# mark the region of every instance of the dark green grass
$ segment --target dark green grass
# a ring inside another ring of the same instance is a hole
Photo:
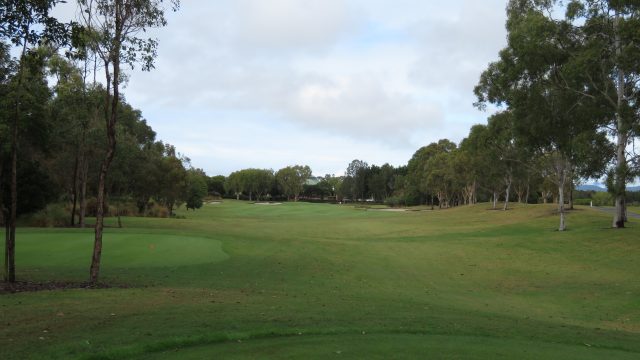
[[[291,203],[269,207],[229,201],[219,205],[208,205],[196,212],[181,212],[187,219],[124,218],[125,229],[110,228],[106,231],[102,279],[108,283],[134,287],[97,290],[66,290],[0,296],[0,358],[204,358],[216,356],[242,358],[323,358],[335,356],[351,358],[411,358],[426,354],[441,358],[640,358],[640,223],[633,219],[626,230],[611,230],[609,216],[584,207],[568,214],[569,232],[556,232],[557,219],[551,206],[521,206],[507,212],[487,210],[488,204],[446,210],[396,213],[355,209],[351,206]],[[19,277],[24,280],[85,281],[91,250],[91,230],[19,229],[17,250]]]

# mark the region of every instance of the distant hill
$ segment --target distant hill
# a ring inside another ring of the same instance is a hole
[[[591,191],[602,192],[606,192],[606,188],[603,187],[598,185],[590,185],[584,184],[586,185],[580,185],[575,189],[582,191]]]
[[[576,188],[577,190],[584,191],[588,191],[605,192],[607,191],[605,187],[597,184],[584,184],[586,185],[581,185]],[[629,186],[628,188],[627,186],[627,191],[634,192],[639,192],[640,190],[640,186]]]

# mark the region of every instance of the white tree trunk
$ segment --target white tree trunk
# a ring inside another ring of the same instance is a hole
[[[564,192],[568,175],[568,171],[571,167],[568,162],[563,156],[558,154],[556,161],[555,167],[557,179],[558,191],[558,206],[560,217],[559,231],[565,231],[566,229],[565,217]]]
[[[503,210],[506,211],[508,208],[509,199],[510,195],[510,190],[512,182],[511,176],[509,174],[505,179],[506,186],[506,190],[505,199]]]
[[[559,231],[564,231],[566,228],[565,222],[564,201],[564,184],[562,181],[560,186],[559,184],[559,204],[558,202],[560,217]]]

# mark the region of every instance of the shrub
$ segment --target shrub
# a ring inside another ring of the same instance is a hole
[[[147,210],[145,216],[152,217],[165,218],[169,217],[169,211],[167,207],[160,205],[156,203],[153,203]]]
[[[574,199],[574,205],[582,205],[589,206],[591,203],[592,199],[586,198],[582,198],[578,199]]]
[[[593,196],[593,205],[596,206],[612,206],[614,202],[612,197],[610,193],[604,192],[596,192]]]
[[[384,200],[385,205],[392,207],[399,207],[404,206],[406,202],[404,197],[400,196],[391,196]]]
[[[38,227],[63,227],[69,225],[70,217],[70,212],[65,209],[65,205],[61,204],[49,204],[43,209],[35,213],[30,215],[26,219],[27,226]]]
[[[87,199],[86,208],[86,215],[88,216],[95,217],[97,213],[97,199],[95,198],[89,198]],[[103,207],[103,211],[106,216],[108,216],[109,212],[109,207],[106,201]]]

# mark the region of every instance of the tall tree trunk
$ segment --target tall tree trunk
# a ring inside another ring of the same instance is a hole
[[[616,113],[617,134],[616,165],[614,183],[615,209],[613,220],[613,228],[624,228],[625,216],[626,177],[627,173],[626,149],[628,137],[628,131],[622,113],[625,95],[625,75],[623,70],[618,66],[616,77],[617,104]],[[616,55],[620,56],[622,52],[620,34],[620,14],[616,11],[614,23],[615,29],[615,45]]]
[[[619,133],[618,136],[616,156],[617,162],[615,171],[614,188],[615,211],[613,219],[613,228],[624,228],[625,216],[625,206],[626,184],[626,153],[625,155],[627,138],[626,134]],[[618,119],[619,127],[622,125],[622,120]],[[619,119],[622,115],[617,115]]]
[[[560,217],[559,231],[565,231],[566,227],[565,218],[565,214],[564,193],[566,185],[568,169],[571,167],[563,156],[558,155],[555,166],[557,176],[558,184],[558,206]]]
[[[15,250],[16,230],[17,208],[17,172],[18,122],[21,115],[20,102],[17,98],[15,102],[15,110],[13,122],[11,142],[11,152],[10,201],[9,217],[8,222],[9,226],[7,236],[5,239],[6,247],[6,281],[11,282],[15,282]],[[24,72],[24,62],[28,43],[25,37],[20,58],[17,90],[21,90]]]
[[[73,202],[72,206],[70,222],[70,226],[75,226],[76,208],[77,208],[78,188],[79,166],[79,149],[77,149],[74,163],[74,167],[72,185],[72,194]]]
[[[11,145],[11,163],[10,186],[10,203],[9,226],[8,236],[5,240],[6,244],[6,258],[7,264],[6,281],[11,282],[15,282],[15,248],[16,230],[17,208],[17,152],[18,130],[18,119],[20,115],[20,105],[16,101],[15,108],[15,115],[12,132]]]
[[[9,263],[8,258],[9,251],[8,246],[9,242],[8,241],[10,234],[10,227],[8,219],[8,212],[3,202],[4,198],[4,191],[2,182],[3,178],[3,171],[4,159],[0,158],[0,216],[2,217],[1,222],[4,226],[5,230],[5,238],[4,259],[3,270],[4,280],[8,282],[8,276],[9,272],[8,267]]]
[[[475,179],[474,179],[472,187],[472,198],[471,202],[472,204],[476,204],[477,202],[477,184]]]
[[[94,246],[90,271],[90,283],[95,284],[98,280],[100,268],[104,222],[105,187],[108,171],[115,154],[116,144],[116,131],[117,113],[119,101],[119,78],[120,74],[119,63],[119,53],[117,50],[113,57],[113,74],[109,74],[109,64],[106,60],[105,65],[107,88],[105,100],[105,115],[108,145],[106,154],[101,166],[99,174],[97,201],[97,208],[95,232]],[[113,80],[113,95],[110,100],[109,86]],[[116,16],[116,29],[120,29],[119,18]],[[116,38],[119,39],[121,35],[116,31]],[[115,9],[116,13],[119,13],[119,9]],[[120,4],[116,2],[116,8]]]
[[[88,177],[88,162],[86,158],[86,153],[82,154],[82,159],[81,163],[82,171],[80,179],[80,202],[79,217],[78,221],[81,228],[86,228],[86,207],[87,205],[86,196]]]
[[[559,232],[560,231],[564,231],[566,228],[565,221],[565,217],[564,196],[564,184],[562,181],[559,187],[559,201],[558,205],[560,216]]]
[[[3,176],[4,160],[0,154],[0,225],[4,225],[6,220],[4,206],[4,197],[3,180]]]
[[[493,204],[493,208],[494,210],[497,209],[497,203],[498,199],[497,201],[498,196],[496,191],[493,191],[493,200],[492,198]]]
[[[570,181],[569,194],[569,210],[574,210],[574,203],[573,199],[574,191],[574,184],[573,180]]]
[[[511,181],[509,181],[508,180],[506,189],[505,200],[503,210],[504,211],[508,210],[509,199],[510,195]]]
[[[5,246],[4,267],[4,280],[7,281],[9,280],[9,267],[8,269],[9,263],[9,250],[8,246],[9,244],[8,240],[10,236],[10,226],[9,221],[6,221],[6,216],[5,218]]]
[[[3,171],[4,165],[4,159],[0,156],[0,224],[4,226],[5,230],[4,253],[3,274],[4,280],[8,280],[8,248],[9,230],[8,215],[4,205]]]

